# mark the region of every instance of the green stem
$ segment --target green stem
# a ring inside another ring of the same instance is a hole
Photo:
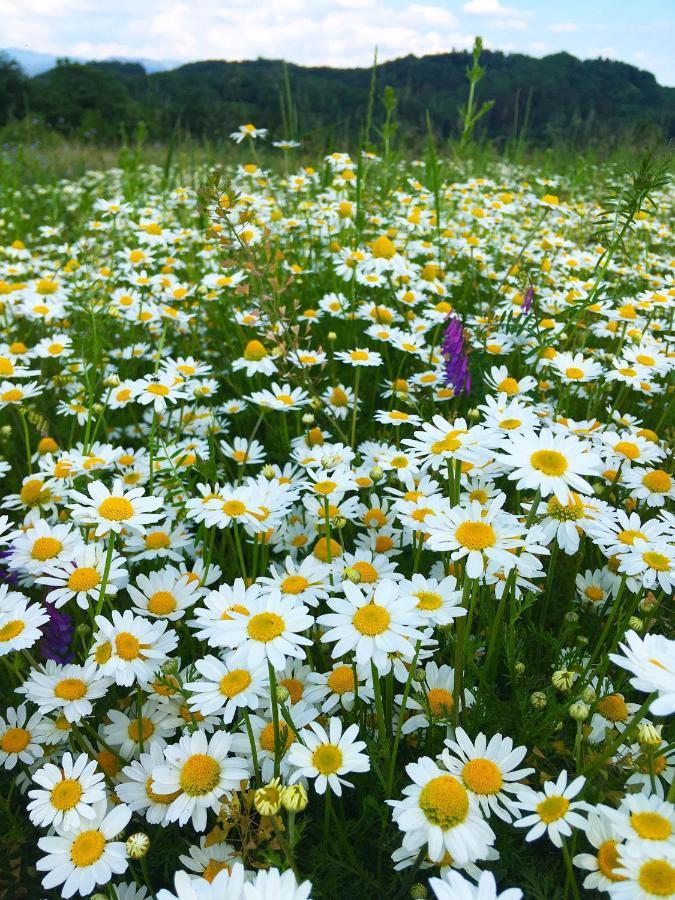
[[[108,539],[108,544],[104,569],[95,614],[95,616],[100,615],[105,597],[105,593],[111,566],[114,549],[116,533],[111,529]]]

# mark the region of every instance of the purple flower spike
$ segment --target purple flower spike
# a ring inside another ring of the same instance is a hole
[[[46,610],[50,618],[49,622],[43,627],[43,635],[40,645],[40,651],[43,658],[47,660],[52,660],[58,663],[63,664],[70,662],[74,659],[74,654],[70,650],[74,629],[70,615],[57,609],[52,603],[46,603]]]
[[[469,394],[471,386],[471,377],[468,370],[468,357],[465,345],[462,319],[451,315],[446,326],[441,351],[445,361],[445,384],[453,387],[455,395],[463,393]]]

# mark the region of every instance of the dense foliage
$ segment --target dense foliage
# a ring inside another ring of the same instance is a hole
[[[221,137],[225,122],[263,122],[318,149],[336,146],[354,146],[364,126],[372,75],[369,69],[287,66],[292,99],[288,105],[283,62],[262,59],[245,62],[204,61],[182,66],[172,71],[147,74],[140,64],[110,62],[83,64],[64,63],[30,80],[8,61],[0,62],[0,125],[17,116],[33,113],[64,134],[116,141],[124,130],[127,134],[141,121],[145,122],[151,139],[165,141],[179,132],[200,139]],[[581,61],[564,52],[536,60],[522,54],[485,53],[486,77],[480,88],[484,96],[495,100],[495,106],[480,124],[485,135],[503,142],[524,139],[540,145],[563,140],[569,144],[610,143],[656,133],[671,137],[675,130],[675,89],[659,86],[653,75],[627,64],[605,60]],[[455,133],[470,53],[455,52],[421,57],[410,56],[380,65],[377,71],[373,122],[375,130],[384,121],[384,88],[390,86],[398,103],[399,139],[408,146],[425,133],[427,110],[434,130],[445,137]]]

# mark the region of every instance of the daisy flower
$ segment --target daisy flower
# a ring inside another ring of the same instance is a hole
[[[589,450],[587,444],[575,436],[544,428],[538,435],[530,434],[524,435],[512,434],[502,446],[502,452],[498,453],[498,459],[510,470],[508,478],[516,481],[517,489],[539,490],[544,498],[554,493],[561,505],[567,504],[570,490],[589,495],[593,493],[592,486],[581,476],[598,474],[601,467],[600,457]]]
[[[282,569],[273,564],[269,567],[270,576],[261,577],[257,580],[262,592],[279,590],[283,597],[296,600],[315,608],[321,600],[326,599],[328,595],[327,583],[330,572],[330,567],[311,556],[306,557],[298,565],[290,555],[285,558]]]
[[[585,829],[586,821],[580,813],[590,809],[584,801],[573,801],[585,785],[585,778],[581,775],[568,784],[567,770],[563,770],[555,781],[551,780],[545,783],[543,791],[537,792],[530,788],[521,788],[517,796],[516,805],[526,814],[514,822],[515,826],[529,829],[525,837],[526,842],[534,841],[546,833],[555,847],[561,847],[564,838],[572,835],[572,827]]]
[[[670,474],[662,469],[653,469],[633,468],[623,474],[622,480],[633,498],[640,501],[645,501],[648,507],[659,507],[664,505],[667,499],[675,500],[675,482]]]
[[[311,645],[312,641],[301,634],[312,626],[314,621],[306,606],[283,597],[278,590],[258,597],[251,603],[247,614],[232,609],[228,619],[222,622],[218,636],[219,645],[236,649],[236,662],[244,660],[248,666],[256,667],[266,659],[275,670],[283,669],[287,656],[303,659],[305,654],[303,647]]]
[[[91,894],[97,884],[107,884],[113,877],[126,871],[128,864],[124,842],[114,840],[125,828],[131,817],[131,811],[124,805],[115,806],[108,813],[106,802],[97,804],[94,817],[83,821],[77,830],[64,834],[59,832],[54,836],[43,837],[38,840],[38,848],[48,854],[36,861],[36,869],[47,873],[41,882],[46,891],[60,886],[60,893],[63,898],[69,898],[78,892],[83,896]]]
[[[174,376],[164,372],[163,376],[149,375],[135,383],[135,401],[145,406],[152,405],[155,414],[164,412],[170,403],[174,403],[187,399],[187,395],[180,383],[176,383]]]
[[[37,382],[28,382],[20,386],[9,381],[2,381],[0,384],[0,409],[10,406],[16,406],[20,405],[25,401],[41,395],[44,389],[39,386]]]
[[[666,843],[675,847],[675,805],[656,796],[647,796],[641,792],[636,794],[626,794],[622,799],[618,809],[607,808],[603,810],[614,828],[620,840],[630,842],[631,846],[637,846],[644,852],[650,855]]]
[[[268,135],[268,129],[264,128],[258,128],[254,125],[249,123],[249,124],[240,125],[237,131],[231,133],[230,136],[235,143],[240,143],[247,138],[252,140],[263,139]]]
[[[190,535],[182,525],[173,526],[173,517],[168,517],[164,522],[159,524],[144,534],[133,532],[125,540],[125,551],[129,558],[135,561],[167,559],[179,563],[183,558],[183,554],[188,552],[192,542]]]
[[[97,771],[97,763],[85,754],[81,754],[74,760],[70,753],[66,752],[61,759],[59,767],[50,762],[32,774],[32,779],[41,789],[29,790],[28,796],[31,800],[26,809],[34,825],[45,828],[51,826],[63,832],[76,831],[88,821],[96,817],[95,805],[106,799],[106,792],[103,773]]]
[[[657,542],[649,542],[637,537],[632,544],[620,555],[618,573],[625,573],[629,578],[629,587],[632,581],[636,583],[632,590],[637,590],[640,584],[645,588],[654,588],[659,586],[669,595],[675,587],[675,543],[667,543],[662,539]]]
[[[47,593],[46,600],[59,608],[72,600],[83,610],[88,610],[90,602],[98,600],[106,564],[106,550],[104,546],[95,543],[75,547],[71,552],[70,559],[49,566],[40,577],[36,579],[38,583],[53,588]],[[123,558],[114,551],[110,558],[108,576],[105,589],[105,597],[115,596],[119,590],[128,582],[128,576]]]
[[[184,688],[193,695],[188,702],[191,709],[205,715],[218,713],[225,725],[231,723],[240,709],[256,710],[261,704],[261,699],[267,696],[269,691],[268,674],[265,665],[244,668],[229,665],[212,655],[208,655],[195,661],[195,669],[203,678],[187,682]]]
[[[92,701],[105,695],[113,679],[102,676],[95,664],[91,660],[82,666],[74,664],[60,665],[50,660],[42,668],[32,668],[24,684],[16,688],[17,692],[29,697],[32,702],[37,705],[43,714],[58,710],[62,712],[68,722],[73,723],[91,714],[93,707]]]
[[[617,882],[624,881],[624,876],[617,873],[617,869],[621,864],[620,852],[622,852],[621,841],[611,821],[606,814],[608,809],[601,805],[597,810],[589,813],[585,831],[586,837],[596,852],[592,853],[583,853],[575,855],[573,859],[574,865],[589,872],[582,883],[585,889],[609,892]]]
[[[335,353],[335,358],[342,362],[355,368],[366,367],[379,367],[382,363],[382,357],[378,352],[372,351],[366,348],[358,348],[348,351],[339,351]]]
[[[358,690],[358,699],[366,703],[373,703],[374,695],[370,671],[365,669],[361,670],[342,662],[338,662],[333,665],[332,669],[325,673],[311,672],[307,677],[308,685],[305,695],[308,703],[321,704],[321,712],[330,715],[342,709],[349,711],[353,710]]]
[[[102,675],[112,677],[118,685],[129,686],[136,682],[141,685],[149,682],[153,675],[168,658],[170,652],[176,648],[178,641],[176,632],[167,629],[167,621],[163,620],[152,622],[127,610],[123,613],[113,609],[111,621],[102,616],[96,616],[95,621],[98,629],[90,653],[90,661],[94,662]]]
[[[457,589],[457,582],[454,576],[447,576],[440,581],[433,578],[427,578],[416,572],[409,581],[405,580],[399,583],[399,594],[401,598],[415,597],[416,607],[424,621],[435,626],[445,626],[450,624],[456,619],[466,615],[467,611],[461,604],[463,592]]]
[[[38,726],[44,717],[39,710],[28,719],[26,703],[16,707],[7,707],[4,717],[0,715],[0,763],[6,770],[12,770],[20,761],[29,767],[43,754]]]
[[[209,844],[208,836],[202,836],[198,845],[190,845],[189,850],[189,855],[181,854],[179,859],[186,869],[196,873],[208,882],[212,883],[217,874],[224,870],[231,871],[234,864],[241,861],[240,854],[228,843]]]
[[[31,648],[42,636],[42,629],[50,620],[49,614],[38,603],[31,603],[27,597],[15,591],[7,591],[6,585],[2,585],[5,591],[0,592],[0,657],[18,650]]]
[[[611,888],[611,900],[651,900],[675,895],[675,845],[662,844],[647,853],[639,846],[630,844],[622,846],[620,860],[616,872],[623,880]]]
[[[69,504],[74,520],[78,523],[96,526],[96,537],[102,536],[111,531],[118,533],[124,529],[145,532],[146,526],[154,524],[161,518],[159,510],[163,503],[160,497],[146,496],[143,488],[137,487],[127,490],[121,480],[117,479],[110,491],[100,480],[87,484],[88,496],[76,491],[71,491],[70,499],[77,502]]]
[[[517,769],[527,753],[527,747],[514,747],[511,738],[496,734],[488,741],[481,732],[472,743],[464,729],[457,728],[454,740],[447,739],[441,760],[448,771],[460,778],[467,791],[475,797],[483,813],[487,818],[492,812],[505,822],[511,822],[516,808],[514,798],[508,795],[517,792],[519,781],[535,771],[531,768]]]
[[[389,654],[396,653],[406,660],[413,660],[415,641],[424,638],[418,627],[422,619],[416,610],[417,604],[415,597],[401,598],[396,582],[386,579],[377,584],[374,591],[362,589],[348,582],[343,583],[344,598],[330,598],[326,603],[333,612],[318,617],[317,623],[328,627],[320,639],[325,643],[333,643],[332,656],[337,659],[354,650],[357,666],[372,664],[382,676],[392,668]]]
[[[164,746],[152,741],[147,746],[148,752],[141,753],[139,759],[132,761],[122,769],[122,781],[116,785],[115,792],[121,801],[127,805],[133,812],[141,812],[150,824],[159,824],[164,821],[169,805],[181,795],[180,789],[167,793],[158,793],[151,774],[160,766],[165,765]]]
[[[177,822],[182,826],[191,820],[195,830],[199,832],[206,830],[207,810],[217,810],[220,806],[220,798],[225,794],[239,788],[239,783],[250,776],[246,760],[229,755],[233,736],[223,731],[218,731],[209,740],[201,730],[191,734],[183,736],[177,745],[168,746],[165,750],[166,764],[158,766],[152,773],[153,789],[160,794],[170,794],[179,790],[179,794],[167,808],[166,822]]]
[[[609,654],[610,661],[632,673],[630,683],[636,690],[647,693],[657,691],[659,696],[651,703],[650,711],[655,715],[672,715],[675,710],[675,642],[660,635],[650,634],[641,637],[634,631],[628,631],[625,636],[626,644],[620,644],[621,653]]]
[[[142,616],[173,621],[182,618],[186,611],[201,596],[198,581],[189,580],[174,566],[169,565],[165,568],[147,575],[139,574],[135,580],[135,584],[129,584],[127,588],[134,610]]]
[[[137,704],[132,704],[127,714],[115,709],[108,710],[107,715],[108,722],[102,726],[101,734],[106,743],[119,750],[119,755],[126,760],[138,756],[145,747],[155,743],[160,748],[166,747],[166,738],[173,737],[177,728],[184,724],[181,718],[171,715],[171,711],[166,704],[159,704],[155,699],[145,700],[139,710]]]
[[[487,871],[481,872],[476,885],[458,872],[447,868],[441,878],[430,878],[429,883],[437,900],[521,900],[523,893],[519,888],[511,888],[499,893],[493,873]]]
[[[76,546],[82,542],[78,532],[73,532],[71,524],[61,524],[51,525],[44,519],[36,519],[32,526],[14,539],[12,545],[12,554],[9,560],[10,569],[22,569],[29,574],[35,576],[42,574],[50,566],[61,563],[70,558]]]
[[[466,790],[459,779],[442,769],[430,758],[425,756],[406,766],[406,772],[413,782],[403,790],[405,799],[386,801],[394,809],[393,819],[403,833],[403,847],[409,850],[419,850],[427,845],[429,858],[435,862],[441,861],[447,852],[458,865],[485,858],[495,839],[494,833],[482,816],[477,802]]]
[[[358,727],[355,723],[342,733],[342,720],[333,716],[328,723],[328,732],[317,722],[310,723],[309,727],[299,732],[303,743],[294,743],[289,752],[288,762],[295,770],[289,779],[291,784],[303,778],[315,778],[314,785],[317,794],[324,794],[328,786],[339,797],[342,793],[342,785],[353,787],[351,783],[345,780],[342,776],[350,772],[367,772],[370,768],[368,755],[362,752],[366,746],[365,742],[356,740],[358,733]]]
[[[430,661],[425,665],[422,689],[414,695],[408,697],[406,711],[419,711],[405,720],[402,727],[402,734],[408,734],[435,724],[446,726],[449,721],[455,704],[454,689],[454,668],[447,665],[438,666],[436,662]],[[473,705],[475,698],[466,688],[463,692],[463,707],[468,708]],[[403,694],[395,698],[397,703],[403,705]],[[408,674],[406,670],[403,681],[407,680]]]
[[[312,884],[308,880],[298,884],[293,871],[288,869],[282,873],[275,868],[257,871],[254,882],[243,884],[243,900],[309,900],[312,889]]]

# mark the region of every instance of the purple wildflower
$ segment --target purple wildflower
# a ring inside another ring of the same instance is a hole
[[[526,315],[530,312],[533,303],[534,297],[534,288],[530,286],[527,290],[521,307],[522,313]]]
[[[452,314],[448,319],[448,323],[445,329],[441,351],[445,361],[445,383],[453,387],[455,395],[463,393],[469,394],[471,386],[471,377],[468,370],[468,357],[465,345],[462,320]]]
[[[74,629],[70,615],[57,609],[54,604],[46,603],[46,609],[50,619],[43,629],[43,634],[40,646],[40,651],[43,658],[47,660],[52,660],[58,663],[63,664],[70,662],[74,659],[74,654],[70,650]]]

